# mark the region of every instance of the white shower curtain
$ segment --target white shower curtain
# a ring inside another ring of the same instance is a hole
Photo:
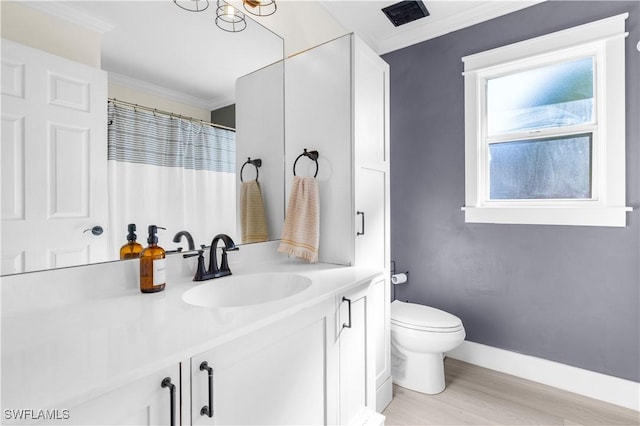
[[[184,238],[179,245],[172,242],[173,237],[178,231],[185,230],[191,233],[197,248],[201,244],[209,245],[215,234],[225,233],[235,238],[236,228],[235,152],[235,132],[177,118],[128,107],[110,102],[108,110],[108,149],[110,240],[110,253],[118,253],[119,248],[126,242],[127,225],[134,222],[137,226],[138,241],[146,247],[147,225],[166,227],[166,231],[159,230],[159,245],[168,250],[181,246],[186,250],[187,244]]]

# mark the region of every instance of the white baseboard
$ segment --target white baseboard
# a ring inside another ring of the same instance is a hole
[[[462,361],[554,387],[637,411],[640,411],[640,383],[611,376],[563,364],[464,340],[464,343],[446,355]]]
[[[387,380],[377,389],[376,394],[376,412],[382,413],[392,400],[393,398],[393,385],[391,376],[389,376]]]

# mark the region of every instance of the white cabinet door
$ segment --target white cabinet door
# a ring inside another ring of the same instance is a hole
[[[352,44],[353,54],[353,94],[354,108],[353,119],[355,151],[355,162],[361,164],[376,165],[377,168],[383,167],[388,158],[389,145],[388,140],[389,131],[388,120],[388,89],[389,65],[361,40],[354,36]]]
[[[339,424],[365,424],[375,411],[375,379],[373,373],[373,363],[372,338],[369,327],[370,311],[370,296],[367,288],[354,291],[342,296],[339,304],[337,326],[339,354]]]
[[[2,47],[2,274],[14,273],[74,265],[107,260],[107,238],[105,234],[95,236],[85,230],[98,225],[106,229],[107,223],[107,77],[104,71],[81,64],[3,39]],[[11,243],[20,241],[19,247]]]
[[[356,189],[355,193],[356,203],[355,227],[356,231],[355,240],[356,247],[355,258],[355,265],[382,268],[387,268],[386,255],[386,217],[385,202],[387,198],[386,172],[362,167],[356,171]]]
[[[376,388],[377,392],[376,399],[376,411],[381,413],[392,400],[391,358],[390,349],[390,279],[388,274],[373,280],[371,288],[371,318],[370,325],[371,331],[375,344],[375,366]]]
[[[180,416],[181,410],[180,403],[181,399],[180,390],[180,365],[174,367],[163,369],[153,374],[138,380],[77,406],[69,408],[67,419],[55,420],[54,424],[89,425],[165,425],[169,426],[181,424]],[[164,387],[162,386],[164,380],[168,378],[174,387],[173,391],[166,381]],[[53,423],[49,420],[42,424]],[[63,412],[59,417],[65,417]],[[172,397],[170,392],[174,392]]]
[[[277,425],[325,424],[325,411],[328,397],[325,382],[326,351],[328,346],[326,317],[333,309],[333,302],[309,309],[286,320],[265,328],[191,359],[192,402],[191,406],[192,424],[257,425]],[[202,413],[202,408],[209,405],[208,372],[199,368],[204,361],[213,369],[212,417]]]

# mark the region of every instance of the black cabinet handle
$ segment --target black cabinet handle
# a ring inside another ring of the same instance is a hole
[[[162,389],[168,387],[170,392],[170,426],[176,426],[175,419],[175,397],[176,389],[175,385],[171,381],[171,377],[167,377],[162,380],[161,385]]]
[[[203,361],[199,366],[200,371],[208,371],[208,405],[203,406],[200,412],[201,416],[207,416],[211,418],[213,415],[213,368],[208,365],[207,361]]]
[[[343,303],[344,301],[348,302],[348,325],[347,323],[343,323],[342,328],[351,328],[352,324],[351,309],[351,300],[345,297],[343,297],[342,299]]]
[[[357,232],[357,236],[364,235],[365,233],[365,213],[360,211],[357,211],[356,213],[357,215],[361,215],[361,232]]]

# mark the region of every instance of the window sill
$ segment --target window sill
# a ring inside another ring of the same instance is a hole
[[[619,207],[480,207],[468,206],[461,209],[465,212],[465,223],[523,224],[549,225],[596,226],[617,227],[626,227],[626,213],[634,209],[625,206]]]

